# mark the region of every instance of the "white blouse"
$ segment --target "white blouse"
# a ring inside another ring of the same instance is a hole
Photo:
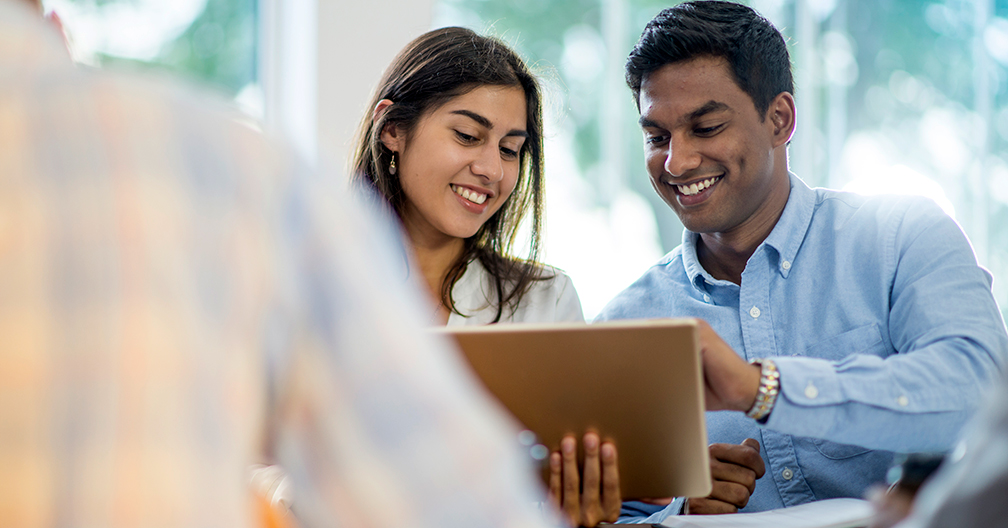
[[[570,278],[559,270],[548,266],[546,271],[554,274],[553,278],[541,281],[534,281],[528,291],[522,298],[514,313],[507,307],[503,310],[500,323],[509,323],[585,322],[579,298]],[[452,295],[456,307],[463,315],[451,312],[446,326],[483,325],[491,323],[496,314],[496,304],[491,300],[496,298],[488,273],[479,261],[475,260],[469,264],[463,275],[454,285]]]

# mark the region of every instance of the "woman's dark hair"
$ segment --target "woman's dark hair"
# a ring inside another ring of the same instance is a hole
[[[663,10],[648,23],[626,62],[626,80],[639,107],[639,96],[643,78],[667,64],[684,61],[700,56],[721,57],[727,61],[738,86],[749,95],[760,115],[764,116],[772,100],[782,92],[795,93],[789,56],[783,37],[771,23],[747,6],[721,1],[692,1]]]
[[[478,259],[490,275],[497,302],[495,322],[499,321],[506,305],[513,312],[533,282],[550,278],[536,262],[539,253],[543,220],[543,133],[541,91],[537,81],[524,62],[509,46],[494,38],[482,36],[468,29],[457,27],[447,27],[428,32],[409,43],[398,55],[383,75],[358,129],[352,171],[352,183],[360,187],[369,188],[384,198],[401,220],[406,199],[398,176],[390,173],[389,164],[393,154],[381,141],[382,129],[392,124],[409,135],[423,116],[458,96],[481,86],[519,87],[523,90],[527,108],[526,131],[529,135],[521,148],[519,176],[512,194],[498,211],[481,226],[474,236],[465,239],[463,253],[450,268],[440,290],[441,301],[455,313],[459,313],[450,293],[470,262]],[[513,253],[521,220],[531,211],[529,244],[525,260],[516,258]],[[373,118],[371,112],[383,98],[393,102],[382,115]]]

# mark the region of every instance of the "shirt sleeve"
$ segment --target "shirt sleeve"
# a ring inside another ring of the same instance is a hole
[[[790,434],[891,451],[947,450],[952,446],[963,424],[977,407],[981,395],[1005,361],[1008,344],[1004,323],[991,291],[991,275],[977,264],[972,248],[957,224],[929,201],[914,201],[888,231],[884,232],[885,264],[893,270],[889,304],[888,329],[895,353],[885,358],[852,350],[840,361],[803,357],[775,357],[780,374],[781,393],[765,427]]]
[[[556,278],[553,281],[557,284],[553,287],[559,290],[556,300],[555,322],[584,322],[584,318],[583,311],[578,294],[569,276],[558,270]]]

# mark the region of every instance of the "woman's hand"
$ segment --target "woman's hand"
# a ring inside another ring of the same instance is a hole
[[[610,442],[602,443],[597,434],[589,432],[583,438],[584,459],[583,476],[584,484],[582,488],[577,459],[577,443],[573,435],[562,438],[560,451],[551,453],[550,462],[549,496],[551,501],[563,514],[571,526],[583,526],[591,528],[602,522],[612,522],[618,519],[622,502],[620,492],[616,447]]]

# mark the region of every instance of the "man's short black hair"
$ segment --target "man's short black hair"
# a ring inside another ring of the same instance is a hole
[[[626,80],[633,92],[638,108],[641,85],[644,77],[665,65],[704,56],[724,58],[728,63],[738,86],[749,95],[761,117],[765,115],[771,101],[782,92],[794,93],[794,89],[789,54],[783,37],[772,24],[749,7],[729,2],[717,1],[690,1],[663,10],[648,23],[626,62]]]

